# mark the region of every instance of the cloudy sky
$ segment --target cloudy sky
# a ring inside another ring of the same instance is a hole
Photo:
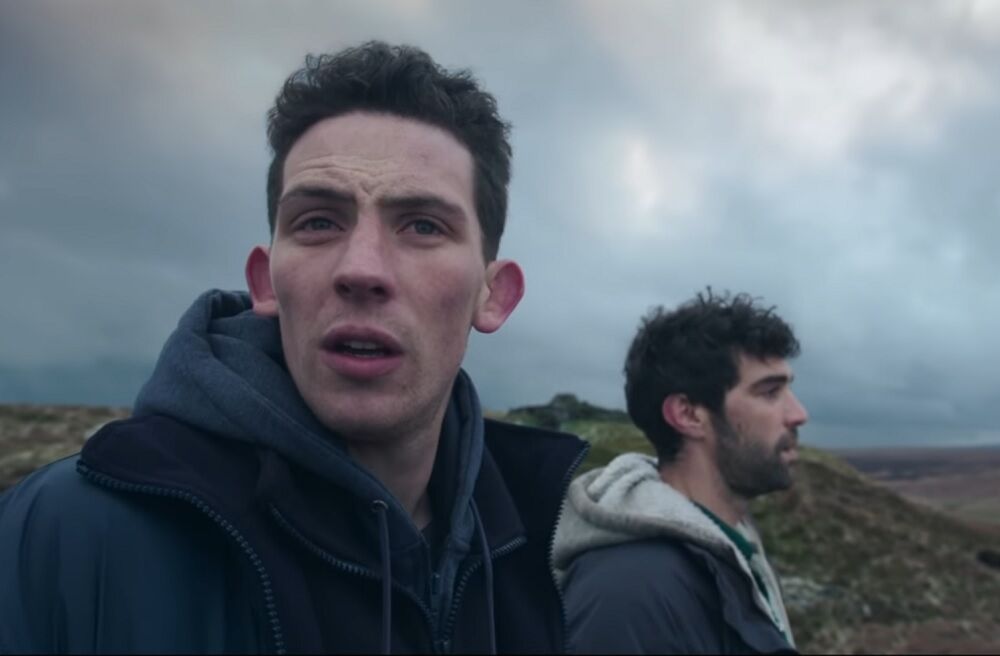
[[[503,255],[520,261],[527,275],[528,295],[500,334],[473,337],[466,363],[488,408],[542,403],[567,390],[598,404],[623,407],[621,363],[640,316],[654,304],[675,305],[707,286],[757,295],[793,324],[803,344],[795,385],[813,418],[802,437],[821,446],[1000,443],[1000,2],[721,2],[599,1],[471,3],[427,0],[335,2],[0,0],[0,401],[129,404],[178,317],[196,295],[208,287],[243,288],[244,255],[266,238],[264,115],[279,85],[306,55],[377,38],[420,45],[447,67],[470,67],[494,94],[514,129],[515,171]]]

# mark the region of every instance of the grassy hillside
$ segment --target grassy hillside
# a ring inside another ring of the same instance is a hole
[[[806,450],[797,470],[796,486],[791,491],[762,498],[752,508],[770,556],[790,596],[793,627],[804,648],[814,652],[852,652],[935,653],[1000,652],[1000,569],[986,565],[990,554],[1000,552],[1000,532],[975,526],[905,499],[863,477],[840,460],[818,451]]]
[[[997,528],[969,524],[918,503],[910,502],[857,472],[844,461],[817,449],[803,449],[795,489],[758,500],[752,507],[770,557],[781,579],[799,648],[810,653],[1000,653],[1000,533]],[[87,434],[102,423],[128,414],[123,408],[0,406],[0,491],[39,466],[79,450]],[[555,412],[538,405],[507,416],[527,424],[537,420],[580,435],[592,442],[592,448],[582,470],[601,466],[622,451],[651,451],[638,430],[612,413],[584,404],[575,406],[564,397]]]

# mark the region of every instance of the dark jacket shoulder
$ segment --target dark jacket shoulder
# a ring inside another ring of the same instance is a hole
[[[721,612],[711,577],[688,550],[679,543],[663,540],[641,540],[588,550],[573,561],[567,571],[564,587],[567,610],[570,620],[571,650],[581,653],[609,652],[626,653],[713,653],[723,651],[717,625]]]
[[[83,454],[44,467],[0,498],[0,652],[257,651],[273,645],[257,579],[226,529],[207,512],[156,491],[198,490],[201,474],[210,475],[213,489],[230,490],[228,497],[199,496],[224,513],[241,511],[231,496],[250,502],[257,470],[256,448],[248,443],[215,439],[170,417],[146,416],[111,423],[89,440]],[[497,646],[510,651],[562,648],[564,640],[558,595],[547,569],[547,546],[570,467],[586,449],[576,437],[490,421],[486,430],[487,450],[476,488],[489,539],[505,530],[490,507],[511,498],[527,533],[527,543],[497,561],[497,627],[520,627],[501,631]],[[470,576],[458,625],[482,618],[480,576]],[[165,484],[179,471],[184,471],[185,485]],[[283,606],[287,625],[296,614],[294,603]],[[351,580],[354,587],[377,590],[377,585]],[[200,463],[225,462],[228,466],[188,466],[193,460]],[[119,493],[122,484],[143,494]],[[268,539],[273,529],[252,533]],[[352,587],[341,596],[359,594]],[[100,471],[89,466],[100,461]]]
[[[616,544],[587,551],[575,559],[568,568],[564,589],[570,624],[571,650],[580,653],[610,652],[627,653],[772,653],[793,651],[770,621],[756,608],[742,574],[732,565],[705,549],[684,541],[658,538]]]
[[[223,597],[232,598],[234,572],[225,563],[234,561],[225,540],[195,513],[178,512],[175,505],[165,506],[166,500],[117,494],[88,482],[76,472],[79,456],[68,457],[40,469],[0,497],[0,652],[79,652],[148,650],[151,644],[175,652],[252,648],[254,635],[228,635],[223,625],[195,616],[207,608],[216,608],[225,619],[246,618],[250,608],[235,609],[223,603]],[[133,627],[132,631],[106,631],[112,625]],[[176,626],[199,627],[199,631],[177,632]]]
[[[583,440],[574,435],[557,431],[487,419],[485,423],[485,440],[488,451],[501,473],[505,483],[520,511],[524,514],[542,517],[542,527],[548,535],[554,530],[554,522],[570,479],[589,448]]]

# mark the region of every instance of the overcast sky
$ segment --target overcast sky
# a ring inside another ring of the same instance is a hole
[[[466,362],[487,408],[541,403],[564,390],[601,405],[623,407],[621,360],[641,316],[654,304],[676,305],[707,286],[758,295],[794,326],[803,345],[795,386],[813,416],[802,438],[823,446],[1000,443],[1000,2],[585,2],[402,2],[94,1],[0,0],[0,401],[129,404],[177,319],[198,293],[210,287],[246,289],[241,269],[251,246],[266,241],[264,116],[281,82],[311,52],[334,50],[372,38],[419,45],[447,67],[469,67],[497,97],[502,112],[513,124],[514,166],[509,221],[500,255],[520,261],[529,284],[524,301],[498,335],[474,336]]]

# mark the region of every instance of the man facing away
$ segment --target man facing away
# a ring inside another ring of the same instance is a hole
[[[271,246],[252,249],[245,268],[250,294],[210,291],[195,301],[165,345],[152,377],[138,395],[132,418],[105,426],[77,455],[39,470],[0,499],[0,652],[286,652],[556,652],[564,648],[563,609],[547,564],[562,495],[586,447],[574,437],[483,420],[475,388],[460,367],[471,327],[486,334],[500,328],[523,294],[522,272],[514,262],[495,258],[505,219],[510,165],[509,126],[498,117],[495,100],[465,71],[447,72],[418,49],[373,42],[335,54],[313,57],[286,81],[268,117],[268,136],[274,153],[267,184]]]
[[[797,456],[798,428],[807,421],[807,413],[790,388],[793,377],[787,359],[796,356],[800,347],[790,327],[770,310],[757,307],[749,296],[713,296],[710,290],[673,311],[653,310],[644,320],[630,348],[625,365],[627,407],[631,417],[655,447],[657,459],[634,453],[621,455],[603,468],[586,473],[571,485],[556,536],[554,566],[563,589],[569,616],[571,648],[581,652],[660,653],[735,653],[792,651],[794,645],[780,590],[746,510],[751,498],[792,485],[791,466]]]

